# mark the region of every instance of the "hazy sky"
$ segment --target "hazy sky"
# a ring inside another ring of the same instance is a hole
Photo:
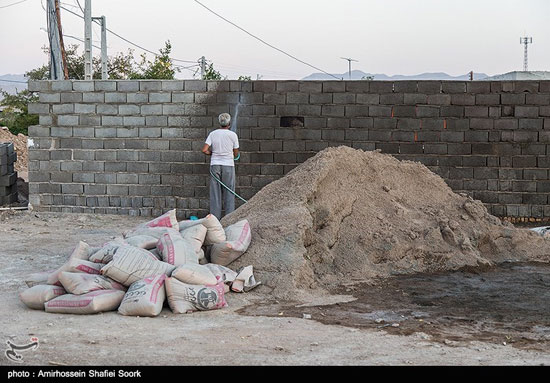
[[[426,72],[445,72],[452,75],[462,75],[472,70],[492,75],[523,69],[523,48],[519,37],[526,34],[534,38],[529,48],[529,70],[550,70],[550,1],[546,0],[310,0],[201,0],[205,5],[273,45],[329,73],[343,73],[347,71],[347,62],[340,57],[350,57],[359,61],[352,67],[370,73],[403,74],[408,75]],[[192,0],[92,0],[93,16],[106,15],[108,28],[136,43],[156,52],[169,39],[173,45],[173,58],[196,61],[202,55],[214,63],[216,69],[231,79],[243,74],[255,78],[258,73],[265,79],[301,78],[317,71],[266,46],[211,13]],[[0,74],[19,74],[46,63],[47,58],[40,48],[47,44],[46,17],[40,0],[28,0],[9,7],[1,8],[21,0],[0,0]],[[63,34],[82,38],[84,26],[82,20],[62,10]],[[109,54],[127,50],[131,46],[112,35],[108,35]],[[75,12],[80,12],[75,0],[62,0],[62,5]],[[94,25],[94,38],[99,46],[99,26]],[[190,78],[193,74],[185,69],[177,77]],[[67,37],[65,43],[82,43]],[[142,52],[135,49],[136,56]]]

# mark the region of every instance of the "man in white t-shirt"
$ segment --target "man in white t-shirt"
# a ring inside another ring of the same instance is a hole
[[[239,155],[239,143],[237,134],[230,129],[231,116],[227,113],[221,113],[218,119],[221,127],[211,132],[206,139],[202,152],[207,155],[211,155],[210,167],[211,173],[231,190],[235,192],[235,174],[234,159]],[[222,200],[225,216],[235,210],[235,196],[211,176],[210,183],[210,213],[214,215],[220,220],[222,217]]]

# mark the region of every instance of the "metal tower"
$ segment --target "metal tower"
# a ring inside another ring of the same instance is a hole
[[[524,62],[523,71],[528,71],[528,44],[532,43],[532,38],[530,37],[523,37],[521,38],[520,39],[520,44],[524,44]]]
[[[351,69],[351,63],[352,61],[357,62],[359,61],[356,60],[351,58],[347,58],[341,57],[341,59],[347,60],[349,65],[348,64],[349,68],[349,78],[351,81],[351,75],[352,77],[351,72],[352,72]]]

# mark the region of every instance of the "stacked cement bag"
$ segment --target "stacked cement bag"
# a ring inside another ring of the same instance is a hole
[[[251,266],[234,271],[225,266],[244,253],[250,243],[250,228],[246,219],[224,229],[216,217],[211,214],[202,219],[177,222],[175,210],[170,210],[162,216],[124,232],[122,237],[118,237],[98,247],[92,247],[80,241],[64,264],[57,269],[49,272],[32,274],[24,280],[30,288],[20,294],[21,299],[28,307],[58,313],[87,314],[117,310],[122,315],[153,317],[159,315],[166,301],[174,313],[185,313],[223,308],[228,305],[224,294],[230,291],[246,292],[260,284],[254,280]],[[210,264],[205,249],[213,256]]]
[[[0,206],[7,205],[17,202],[18,199],[17,194],[17,173],[14,169],[14,164],[17,159],[17,154],[14,149],[14,144],[10,142],[0,142]]]

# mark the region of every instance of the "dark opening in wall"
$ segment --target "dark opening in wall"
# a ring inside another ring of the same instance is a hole
[[[304,117],[292,116],[282,116],[280,122],[280,127],[303,127],[304,125]]]

